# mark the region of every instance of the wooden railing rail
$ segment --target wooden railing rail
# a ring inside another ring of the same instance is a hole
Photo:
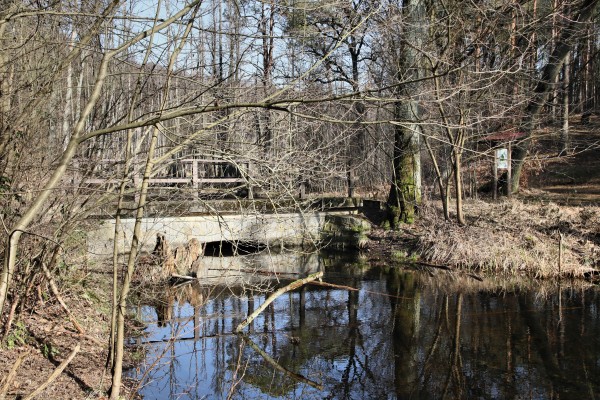
[[[195,190],[199,190],[205,184],[236,183],[243,184],[248,187],[248,196],[252,198],[252,190],[249,180],[251,173],[251,162],[246,160],[202,159],[193,158],[176,160],[162,167],[157,171],[156,175],[149,179],[149,184],[153,186],[167,186],[172,185],[189,186]],[[120,182],[121,168],[126,163],[122,160],[103,159],[96,161],[90,161],[93,165],[93,170],[89,177],[83,179],[82,183],[95,185],[116,184]],[[134,185],[141,180],[141,174],[133,174]],[[83,168],[88,161],[79,159],[77,167]]]

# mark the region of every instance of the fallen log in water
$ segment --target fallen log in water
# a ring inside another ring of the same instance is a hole
[[[235,332],[239,333],[249,324],[271,303],[278,297],[283,294],[287,292],[298,288],[308,283],[318,279],[322,278],[323,272],[321,271],[316,273],[308,275],[307,277],[293,282],[284,287],[283,287],[272,293],[258,309],[250,315],[241,323],[236,328]]]
[[[314,281],[309,283],[312,285],[327,287],[351,291],[359,291],[360,289],[348,286],[333,284],[325,282],[318,282]]]

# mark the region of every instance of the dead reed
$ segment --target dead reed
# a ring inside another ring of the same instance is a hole
[[[437,264],[453,266],[482,273],[531,276],[538,278],[548,278],[560,276],[579,277],[592,273],[600,261],[600,207],[584,207],[562,206],[552,203],[527,204],[514,199],[494,203],[474,200],[465,204],[465,213],[469,216],[467,225],[461,226],[441,219],[431,212],[424,212],[417,228],[420,232],[416,246],[421,258]],[[561,256],[559,258],[560,235],[563,235]]]

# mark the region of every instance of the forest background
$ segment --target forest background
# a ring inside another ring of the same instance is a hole
[[[77,2],[3,0],[0,9],[0,218],[2,223],[0,305],[5,341],[10,335],[12,322],[29,301],[31,288],[43,281],[52,287],[65,263],[66,254],[90,215],[113,204],[112,215],[119,218],[126,196],[136,193],[136,217],[143,217],[149,178],[165,173],[181,159],[221,159],[241,169],[241,160],[254,166],[243,174],[249,185],[274,204],[282,204],[303,194],[375,197],[387,201],[389,228],[414,221],[423,199],[440,199],[442,217],[464,226],[463,197],[490,185],[495,147],[494,136],[512,140],[511,174],[499,176],[502,194],[518,193],[528,171],[528,153],[538,131],[551,136],[559,157],[572,154],[569,117],[577,114],[585,125],[596,112],[599,100],[597,0],[416,0],[406,1],[238,0]],[[133,251],[122,272],[116,264],[110,349],[112,372],[121,370],[124,309],[137,254]],[[111,186],[100,190],[85,183],[109,160]],[[113,396],[119,396],[120,374],[113,375]]]

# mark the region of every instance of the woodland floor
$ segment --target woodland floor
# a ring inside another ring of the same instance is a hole
[[[552,201],[561,205],[585,205],[596,206],[600,205],[600,116],[593,115],[588,124],[582,125],[579,117],[572,119],[570,130],[570,152],[566,155],[558,155],[560,127],[547,128],[540,132],[540,135],[534,146],[531,160],[528,166],[529,173],[526,184],[529,189],[521,196],[525,200],[539,200]]]
[[[488,195],[482,199],[466,199],[463,209],[467,220],[466,227],[442,219],[441,202],[434,200],[424,205],[415,224],[403,227],[395,233],[376,228],[371,235],[370,257],[374,263],[392,259],[414,261],[427,268],[440,268],[486,275],[519,275],[539,278],[580,277],[597,279],[600,265],[600,117],[593,116],[588,124],[582,125],[578,116],[571,121],[571,151],[565,155],[559,155],[560,127],[549,127],[537,132],[519,194],[510,199],[502,197],[495,201]]]
[[[27,312],[13,328],[8,338],[8,346],[0,347],[0,389],[3,385],[3,381],[18,358],[23,356],[23,360],[6,392],[6,399],[20,399],[31,393],[46,381],[55,368],[64,360],[79,342],[80,350],[60,376],[42,393],[35,399],[104,399],[110,386],[110,375],[103,370],[107,359],[107,343],[110,312],[111,274],[101,269],[88,268],[83,270],[77,269],[65,272],[60,286],[63,299],[83,329],[85,334],[80,334],[75,328],[58,302],[44,293],[37,294],[38,304],[33,311]]]
[[[594,276],[600,257],[600,118],[592,117],[589,125],[579,125],[574,118],[572,125],[572,154],[558,157],[558,128],[543,130],[536,141],[522,193],[510,200],[467,200],[465,206],[468,224],[463,227],[443,220],[439,206],[435,201],[425,205],[416,224],[396,232],[374,229],[367,255],[373,263],[389,264],[390,259],[398,262],[419,260],[424,268],[459,269],[484,280],[487,274],[517,274],[548,278],[559,275],[576,276]],[[8,339],[11,346],[0,348],[0,391],[4,379],[17,359],[25,353],[24,361],[7,389],[7,399],[21,398],[35,390],[79,342],[82,348],[59,378],[37,398],[47,399],[103,399],[110,384],[110,377],[104,374],[109,309],[110,273],[100,268],[75,269],[65,272],[60,286],[64,300],[85,331],[84,335],[79,334],[56,301],[42,292],[38,296],[39,306],[22,317]],[[560,234],[564,235],[560,269],[558,264]]]

